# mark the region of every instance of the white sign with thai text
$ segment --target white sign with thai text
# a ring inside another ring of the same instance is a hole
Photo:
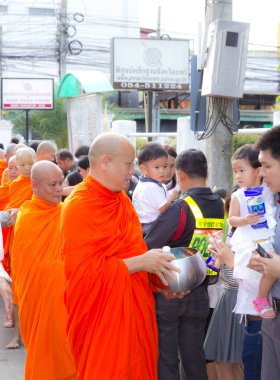
[[[153,90],[180,91],[189,89],[189,44],[187,40],[143,39],[119,38],[113,38],[112,43],[112,81],[114,89],[133,90]]]
[[[46,109],[53,109],[54,105],[54,84],[53,79],[21,78],[2,78],[1,83],[1,106],[2,110],[23,110]]]

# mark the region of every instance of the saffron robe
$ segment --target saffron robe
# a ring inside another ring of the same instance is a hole
[[[74,361],[67,342],[66,328],[67,314],[64,302],[64,294],[66,282],[61,252],[59,224],[62,204],[51,205],[34,196],[21,206],[15,226],[14,239],[12,251],[12,268],[14,288],[18,300],[21,335],[27,352],[25,367],[25,380],[76,380],[76,372],[74,366]]]
[[[31,199],[32,195],[31,180],[29,177],[25,177],[21,175],[11,182],[9,189],[9,202],[6,204],[5,209],[6,210],[13,208],[18,208],[27,200]],[[14,226],[10,227],[7,227],[7,230],[4,245],[4,254],[3,265],[5,270],[11,275],[11,268],[10,263],[11,259],[10,256],[13,242],[13,238]]]
[[[7,167],[7,163],[5,159],[1,159],[0,162],[0,183],[1,185],[2,178],[2,174]]]
[[[6,206],[9,201],[9,188],[11,181],[9,181],[4,185],[0,186],[0,211],[2,211],[4,210]]]
[[[154,301],[146,272],[137,272],[131,275],[123,259],[140,255],[148,250],[142,236],[141,226],[138,217],[130,200],[124,192],[115,193],[106,188],[89,175],[67,198],[63,207],[61,223],[62,237],[62,251],[64,256],[67,284],[65,300],[69,316],[67,327],[69,341],[76,364],[79,380],[157,380],[157,333]]]
[[[5,183],[9,182],[9,169],[7,168],[3,171],[2,176],[1,186],[7,184]]]

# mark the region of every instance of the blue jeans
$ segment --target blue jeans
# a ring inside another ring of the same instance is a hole
[[[262,347],[261,322],[261,320],[255,320],[251,321],[248,321],[246,326],[244,339],[243,346],[243,351],[242,356],[244,368],[244,380],[260,380],[261,378]]]

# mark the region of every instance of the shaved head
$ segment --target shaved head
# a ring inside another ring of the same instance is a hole
[[[8,162],[10,157],[14,155],[15,155],[16,151],[17,144],[12,143],[8,145],[6,149],[6,161]]]
[[[31,173],[31,169],[34,164],[36,161],[36,156],[35,152],[32,148],[24,146],[26,147],[22,148],[21,148],[16,151],[16,159],[17,165],[20,175],[24,176],[25,177],[30,177]]]
[[[57,147],[56,144],[50,141],[43,141],[38,145],[37,149],[37,153],[36,151],[38,161],[43,160],[53,161],[55,157],[57,151]]]
[[[31,172],[31,179],[34,181],[39,182],[47,175],[54,172],[58,173],[62,175],[62,171],[61,170],[57,165],[52,162],[45,160],[41,160],[43,161],[36,162],[33,166]]]
[[[16,150],[16,160],[19,161],[25,157],[29,157],[33,159],[34,161],[36,160],[36,156],[35,151],[31,148],[28,147],[24,145],[24,147],[20,147],[20,148]]]
[[[105,155],[112,156],[112,157],[118,155],[122,150],[124,146],[129,146],[134,149],[132,144],[128,138],[124,136],[118,134],[112,133],[104,133],[96,137],[91,146],[89,152],[89,160],[91,165],[98,161],[101,156]]]
[[[10,158],[8,162],[8,175],[10,180],[12,180],[16,179],[19,175],[19,173],[16,161],[16,157],[15,155],[11,157]]]
[[[61,169],[57,165],[50,161],[46,160],[42,160],[34,164],[31,171],[31,184],[34,195],[46,202],[50,204],[56,205],[61,201],[62,195],[62,187],[63,175]]]
[[[105,187],[114,192],[118,192],[122,190],[127,190],[130,184],[131,177],[134,172],[135,149],[129,139],[121,135],[110,133],[105,133],[100,135],[95,139],[90,148],[89,155],[90,167],[89,176],[93,177]]]
[[[22,148],[28,148],[26,147],[28,146],[23,143],[18,143],[20,144],[16,144],[15,151],[16,151]],[[31,147],[30,149],[32,149]]]

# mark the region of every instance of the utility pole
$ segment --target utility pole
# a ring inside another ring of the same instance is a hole
[[[155,91],[149,90],[147,92],[147,105],[148,113],[147,111],[148,119],[148,132],[159,132],[160,130],[160,119],[158,103],[158,95]],[[160,35],[161,15],[161,7],[158,7],[158,17],[157,26],[156,39],[160,39]],[[148,140],[153,140],[153,138],[148,138]]]
[[[209,169],[209,186],[223,187],[230,189],[232,185],[232,174],[231,159],[233,151],[233,136],[229,130],[223,124],[220,120],[219,121],[212,136],[207,139],[206,144],[206,153]],[[232,0],[206,0],[206,29],[208,29],[209,24],[218,19],[223,19],[232,20]],[[213,127],[216,120],[217,112],[216,105],[208,99],[209,115],[212,115],[209,128]],[[233,102],[227,102],[226,114],[232,121],[233,115]]]
[[[67,31],[67,0],[61,0],[60,12],[59,23],[59,77],[61,80],[62,76],[66,73],[66,61],[68,48]]]

